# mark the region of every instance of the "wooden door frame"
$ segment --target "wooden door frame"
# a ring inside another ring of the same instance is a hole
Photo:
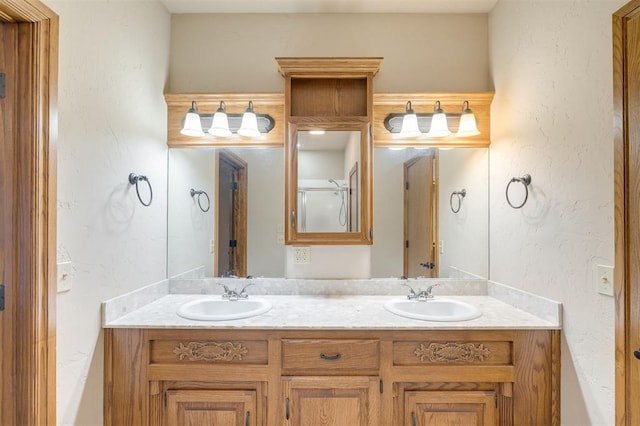
[[[630,157],[628,101],[626,96],[628,81],[626,66],[627,61],[625,25],[627,18],[640,15],[640,0],[633,0],[614,13],[612,21],[613,57],[614,121],[614,190],[615,204],[614,208],[615,254],[614,286],[615,302],[615,421],[617,425],[630,424],[634,401],[631,401],[631,362],[640,362],[633,359],[633,351],[637,348],[630,347],[631,324],[640,321],[640,315],[635,311],[638,307],[632,305],[631,279],[629,265],[631,261],[629,239],[639,230],[630,228],[631,222],[629,208],[631,185],[629,178],[629,171],[640,166]]]
[[[216,248],[213,261],[214,267],[214,276],[218,276],[219,271],[218,258],[218,249],[219,245],[218,236],[219,215],[218,211],[219,201],[219,195],[218,184],[221,157],[238,171],[238,191],[235,198],[235,211],[238,213],[234,215],[236,238],[237,242],[235,263],[236,267],[236,274],[238,277],[247,275],[247,216],[248,194],[248,164],[240,157],[231,151],[226,149],[222,149],[216,152],[214,171],[215,169],[216,182],[214,186],[214,204],[216,207],[214,210],[214,245]]]
[[[0,342],[13,346],[16,383],[12,383],[13,399],[7,406],[13,413],[0,413],[15,424],[43,425],[56,423],[55,329],[56,325],[56,159],[58,52],[58,16],[38,0],[0,0],[0,22],[19,24],[18,61],[19,76],[17,108],[18,114],[16,133],[17,164],[15,202],[18,212],[15,223],[16,287],[15,298],[7,303],[15,303],[15,321],[17,328],[14,342]]]

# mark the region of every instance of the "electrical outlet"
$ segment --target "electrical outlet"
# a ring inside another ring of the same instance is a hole
[[[604,295],[610,296],[614,296],[614,281],[613,276],[614,272],[614,268],[609,266],[600,265],[596,265],[596,284],[597,292]]]
[[[294,264],[309,264],[311,263],[310,258],[310,247],[294,247]]]
[[[277,233],[276,236],[276,240],[277,244],[284,244],[284,234],[282,233]]]
[[[439,240],[439,252],[440,254],[444,254],[444,245],[443,240]]]
[[[211,239],[210,242],[210,253],[213,254],[214,254],[215,250],[215,244],[213,239]]]
[[[72,273],[73,269],[72,266],[72,262],[63,262],[57,264],[57,292],[60,293],[70,291],[72,287]]]

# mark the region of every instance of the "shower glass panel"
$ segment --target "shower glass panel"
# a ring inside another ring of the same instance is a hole
[[[343,232],[347,231],[347,186],[346,182],[332,179],[330,183],[329,180],[300,180],[298,190],[298,201],[299,227],[301,232]]]

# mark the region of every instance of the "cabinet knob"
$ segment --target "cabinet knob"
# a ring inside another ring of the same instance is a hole
[[[635,358],[640,360],[640,349],[638,349],[634,351],[634,354]]]

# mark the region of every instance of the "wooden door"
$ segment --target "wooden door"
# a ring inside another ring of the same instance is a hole
[[[257,399],[255,391],[247,390],[176,390],[167,392],[167,426],[253,426],[257,425]]]
[[[640,343],[640,1],[633,0],[613,15],[614,91],[614,147],[615,169],[615,272],[614,278],[616,306],[616,425],[640,425]]]
[[[404,254],[404,268],[403,275],[407,277],[426,277],[430,278],[438,276],[437,255],[435,248],[435,208],[436,204],[434,172],[434,153],[414,158],[404,164],[404,239],[405,243]]]
[[[4,308],[0,307],[0,425],[34,425],[55,424],[55,267],[55,209],[56,203],[55,142],[57,61],[58,16],[37,0],[0,0],[0,73],[4,74],[5,90],[0,92],[0,284],[4,286]]]
[[[339,377],[288,377],[283,380],[283,407],[286,426],[377,426],[380,413],[379,388],[379,377]]]
[[[496,411],[496,393],[487,391],[405,391],[404,425],[419,426],[471,426],[475,425],[482,426],[498,426],[498,421]]]
[[[217,168],[217,185],[215,201],[216,221],[215,231],[216,251],[214,262],[214,276],[246,276],[246,260],[247,196],[247,187],[248,165],[242,159],[229,151],[222,150],[218,155]]]

